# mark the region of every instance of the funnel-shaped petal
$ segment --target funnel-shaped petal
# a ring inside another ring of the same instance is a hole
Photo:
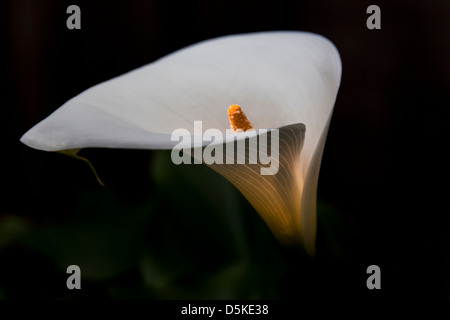
[[[31,147],[48,151],[70,150],[91,147],[154,149],[170,149],[177,143],[170,140],[172,131],[183,127],[193,133],[194,120],[203,120],[203,128],[216,128],[224,131],[229,125],[226,113],[228,105],[236,103],[242,105],[254,128],[279,128],[292,124],[304,124],[306,131],[292,130],[292,138],[286,132],[286,150],[280,147],[280,154],[290,155],[283,168],[280,161],[280,178],[274,178],[279,188],[274,194],[271,206],[263,207],[254,200],[270,192],[271,179],[252,181],[255,195],[251,196],[242,190],[248,187],[236,185],[260,213],[265,210],[264,219],[271,225],[294,224],[285,229],[300,237],[302,242],[315,237],[315,196],[321,157],[328,127],[341,76],[341,64],[338,52],[331,42],[318,35],[299,32],[266,32],[260,33],[229,36],[206,41],[185,48],[140,68],[90,88],[67,102],[47,118],[31,129],[20,140]],[[281,209],[271,212],[272,208],[284,208],[291,218],[267,219],[269,215],[276,216]],[[267,186],[257,195],[259,182]],[[233,181],[232,175],[217,170]]]
[[[224,160],[222,164],[211,164],[210,167],[225,177],[238,188],[241,192],[259,213],[280,241],[286,243],[304,243],[306,248],[310,241],[304,241],[302,230],[303,225],[301,211],[301,197],[304,181],[301,170],[301,153],[305,136],[305,126],[300,123],[279,128],[278,137],[278,149],[268,153],[278,152],[276,159],[278,163],[274,164],[278,169],[276,174],[261,175],[261,168],[268,167],[259,161],[251,165],[250,158],[252,151],[258,151],[261,146],[251,140],[257,140],[259,136],[250,137],[245,146],[245,164],[226,165],[227,152],[224,155]],[[267,146],[261,149],[268,150],[272,149],[271,139],[266,138]],[[257,148],[252,149],[252,143]],[[315,231],[315,226],[308,225],[312,227]],[[230,142],[235,145],[238,143]]]

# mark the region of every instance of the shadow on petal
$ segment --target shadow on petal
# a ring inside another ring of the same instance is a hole
[[[314,239],[310,235],[315,234],[316,222],[316,210],[308,210],[308,219],[302,219],[301,204],[304,185],[304,179],[301,166],[301,153],[305,137],[305,124],[294,124],[279,128],[278,173],[271,175],[261,175],[261,169],[269,166],[261,163],[259,157],[256,164],[250,164],[249,157],[252,151],[251,144],[251,139],[260,139],[260,135],[249,138],[245,146],[245,164],[237,164],[236,160],[233,164],[226,164],[227,155],[225,152],[223,164],[216,163],[208,165],[236,186],[239,190],[258,212],[280,242],[291,245],[303,245],[309,254],[314,254]],[[271,153],[276,152],[276,148],[272,148],[271,139],[267,139],[267,150],[271,150]],[[315,204],[315,190],[311,190],[308,195],[314,198],[310,200]],[[314,230],[308,230],[308,239],[305,238],[305,229],[314,228]],[[302,221],[307,221],[310,225],[304,225]],[[237,142],[234,142],[236,148]]]

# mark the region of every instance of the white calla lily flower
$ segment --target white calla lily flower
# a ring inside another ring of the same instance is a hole
[[[272,176],[261,175],[252,165],[210,165],[234,184],[257,210],[279,240],[286,243],[301,243],[309,254],[313,254],[315,250],[316,220],[316,194],[320,164],[329,124],[341,77],[341,63],[338,51],[330,41],[321,36],[309,33],[289,31],[279,31],[227,36],[202,42],[177,51],[154,62],[88,89],[67,102],[48,117],[29,130],[20,140],[32,148],[48,151],[68,151],[92,147],[146,149],[171,149],[178,143],[171,140],[171,134],[175,129],[184,128],[192,132],[194,121],[201,120],[204,128],[218,128],[224,130],[230,126],[226,111],[230,104],[236,103],[242,106],[255,128],[279,128],[279,172]]]

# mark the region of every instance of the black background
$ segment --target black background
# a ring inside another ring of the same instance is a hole
[[[335,208],[344,226],[342,253],[338,257],[320,256],[306,263],[291,257],[290,280],[281,281],[282,297],[307,296],[329,298],[345,297],[448,298],[450,293],[450,264],[447,183],[443,170],[448,140],[443,139],[448,127],[450,97],[450,3],[446,1],[415,2],[411,1],[297,1],[128,1],[88,2],[13,0],[1,2],[1,135],[3,139],[1,163],[1,193],[0,216],[18,216],[39,225],[63,220],[72,213],[71,204],[83,189],[99,187],[85,165],[61,156],[30,149],[19,142],[20,136],[70,98],[93,85],[150,62],[177,49],[202,40],[228,34],[272,30],[303,30],[322,34],[333,42],[340,52],[343,66],[342,78],[323,158],[319,184],[318,197]],[[0,286],[7,298],[54,298],[58,296],[47,282],[65,281],[66,276],[41,257],[15,244],[0,248]],[[139,174],[147,167],[147,153],[108,151],[116,156],[115,162],[103,161],[103,177],[120,195],[125,203],[140,202],[155,187]],[[365,268],[372,264],[380,265],[382,272],[382,291],[369,291],[365,286]],[[371,3],[381,7],[381,30],[368,30],[366,9]],[[68,30],[66,9],[72,3],[81,7],[81,30]],[[293,270],[301,265],[314,281],[296,278]],[[94,289],[83,292],[85,298],[106,297],[94,284]],[[52,278],[53,272],[59,273],[57,280]]]

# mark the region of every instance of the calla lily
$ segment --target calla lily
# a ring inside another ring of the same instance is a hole
[[[194,120],[203,120],[203,128],[217,128],[225,130],[229,125],[226,114],[228,105],[236,103],[242,106],[255,128],[279,128],[280,145],[279,150],[279,172],[272,176],[261,175],[257,169],[258,165],[211,165],[211,167],[233,183],[257,210],[279,240],[286,243],[301,243],[310,255],[315,252],[316,218],[316,194],[320,164],[329,124],[341,77],[341,61],[337,50],[330,41],[321,36],[309,33],[290,32],[268,32],[228,36],[206,41],[187,47],[142,67],[88,89],[67,102],[48,117],[28,131],[20,140],[28,146],[45,151],[62,151],[75,153],[79,149],[93,147],[147,149],[172,149],[177,142],[171,141],[172,130],[186,128],[192,132]]]

